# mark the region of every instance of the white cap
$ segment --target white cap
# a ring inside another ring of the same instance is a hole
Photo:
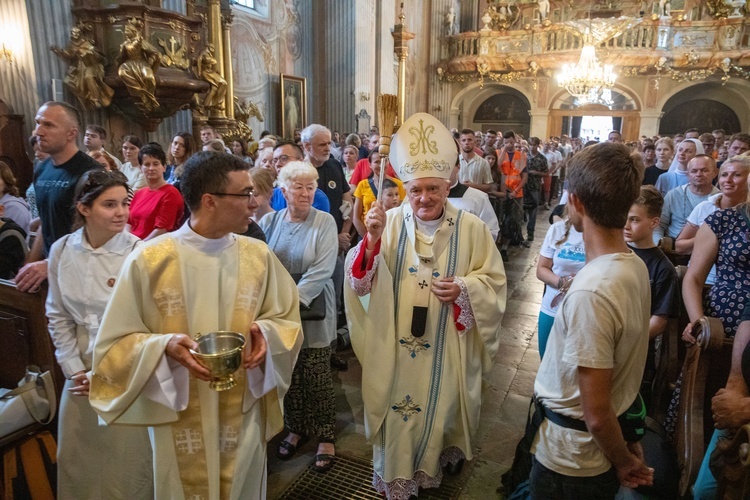
[[[426,113],[416,113],[406,120],[395,135],[391,144],[389,158],[390,162],[400,179],[405,183],[417,178],[442,178],[448,180],[458,157],[455,140],[449,130],[435,117]]]

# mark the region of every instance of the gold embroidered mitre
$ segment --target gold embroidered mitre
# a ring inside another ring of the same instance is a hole
[[[426,113],[416,113],[407,119],[393,138],[389,158],[400,179],[405,183],[417,178],[438,178],[449,179],[451,171],[456,163],[458,155],[456,143],[449,130],[435,117]]]

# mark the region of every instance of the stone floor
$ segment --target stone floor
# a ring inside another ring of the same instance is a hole
[[[485,393],[479,428],[474,445],[474,460],[466,464],[460,476],[443,479],[459,485],[461,489],[458,499],[465,500],[502,498],[496,491],[501,475],[511,466],[516,444],[522,436],[534,380],[540,361],[536,339],[537,319],[544,286],[536,277],[535,272],[539,249],[549,226],[547,219],[549,212],[540,209],[536,230],[536,238],[530,249],[510,247],[510,261],[505,266],[508,283],[506,312],[502,324],[501,346],[497,354],[494,367],[489,378],[490,386]],[[348,349],[340,353],[350,364],[347,372],[333,372],[337,404],[337,453],[370,459],[372,452],[364,437],[363,410],[360,387],[361,369],[352,351]],[[279,461],[275,455],[282,433],[269,443],[268,478],[268,499],[278,498],[294,480],[312,461],[318,444],[312,441],[303,446],[292,460],[285,462]]]

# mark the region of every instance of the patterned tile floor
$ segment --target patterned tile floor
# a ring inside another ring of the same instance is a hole
[[[509,251],[510,261],[505,265],[508,282],[507,308],[503,321],[501,343],[490,378],[491,385],[485,394],[478,432],[474,444],[474,460],[466,464],[461,474],[443,481],[452,489],[461,491],[455,498],[462,500],[496,499],[501,497],[496,491],[501,476],[512,464],[516,444],[522,436],[534,379],[540,362],[536,337],[537,321],[544,285],[536,278],[535,271],[539,250],[549,225],[547,221],[549,211],[539,210],[535,240],[529,249],[512,247]],[[364,439],[363,408],[360,389],[361,369],[352,351],[348,349],[340,353],[349,363],[349,371],[333,373],[337,404],[337,452],[356,459],[371,460],[371,449]],[[316,449],[316,443],[310,442],[303,446],[294,458],[285,462],[279,461],[275,453],[283,433],[268,444],[268,499],[279,499],[312,462]]]

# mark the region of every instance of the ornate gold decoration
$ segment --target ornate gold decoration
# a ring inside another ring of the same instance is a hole
[[[658,91],[659,85],[659,80],[662,76],[666,76],[677,82],[691,82],[708,78],[719,72],[722,73],[721,79],[723,85],[735,74],[745,79],[750,80],[750,71],[745,70],[741,66],[734,64],[730,58],[725,58],[718,62],[704,69],[690,70],[683,70],[676,68],[669,64],[669,60],[665,57],[661,57],[655,64],[650,66],[630,67],[622,69],[622,75],[631,77],[649,74],[656,74],[653,78],[653,84]],[[698,60],[698,54],[692,51],[685,55],[689,64],[695,64]]]
[[[489,4],[485,13],[490,16],[489,28],[494,31],[506,31],[518,21],[521,12],[518,6],[513,4],[507,5],[497,5]]]
[[[434,126],[428,125],[425,129],[424,122],[421,118],[419,121],[419,128],[413,126],[409,129],[409,133],[414,137],[414,141],[409,144],[409,150],[411,157],[420,154],[420,148],[421,150],[421,154],[426,154],[428,150],[433,154],[438,154],[437,144],[431,137],[435,130]]]
[[[716,19],[720,19],[727,18],[730,13],[730,6],[726,4],[724,0],[706,0],[706,5],[710,14]]]
[[[529,70],[521,71],[497,72],[490,71],[488,67],[482,66],[481,71],[478,64],[478,70],[474,73],[467,73],[457,74],[449,73],[444,67],[440,66],[436,69],[439,81],[444,82],[457,82],[461,83],[478,80],[481,89],[483,87],[485,78],[497,83],[512,83],[524,77],[530,76]]]
[[[187,50],[187,45],[178,43],[174,36],[170,36],[169,43],[161,38],[157,38],[157,42],[164,50],[164,55],[160,58],[163,65],[168,67],[173,66],[181,69],[185,69],[189,68],[190,64],[189,60],[185,57]]]
[[[131,18],[124,27],[125,41],[121,44],[117,60],[119,77],[125,85],[130,95],[140,100],[136,103],[146,114],[155,109],[159,104],[155,96],[156,82],[155,74],[161,63],[161,55],[156,48],[143,38],[141,31],[143,24],[140,20]]]
[[[203,100],[203,107],[210,108],[225,109],[225,100],[227,89],[227,82],[217,70],[218,61],[216,60],[214,52],[214,45],[209,43],[199,56],[196,64],[197,68],[196,76],[202,80],[207,82],[211,86]]]
[[[89,109],[105,107],[110,105],[114,92],[104,81],[104,67],[105,57],[97,51],[92,41],[82,35],[82,26],[72,27],[70,34],[70,42],[65,49],[55,46],[51,47],[52,51],[61,58],[70,64],[64,82],[79,100],[83,106]]]

